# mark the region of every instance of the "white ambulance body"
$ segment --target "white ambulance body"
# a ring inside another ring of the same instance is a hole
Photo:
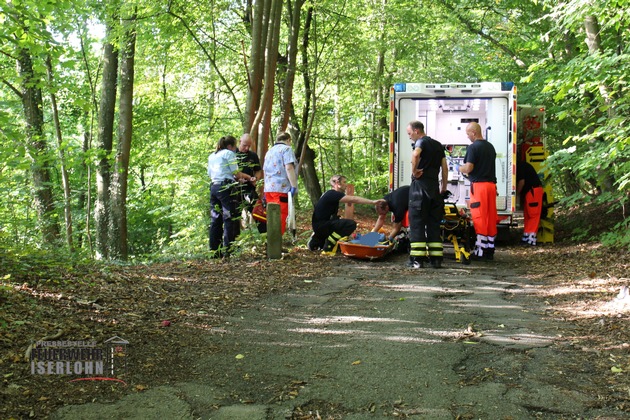
[[[409,122],[417,120],[424,124],[426,134],[444,145],[447,152],[449,189],[454,195],[450,198],[461,208],[467,207],[470,193],[470,182],[458,172],[458,168],[463,162],[467,146],[471,144],[464,131],[469,122],[478,122],[481,126],[483,135],[496,149],[497,205],[500,223],[511,225],[516,203],[515,198],[516,182],[516,88],[513,83],[491,82],[480,83],[448,83],[442,84],[420,83],[397,83],[390,90],[390,190],[411,183],[411,163],[412,143],[406,131]]]

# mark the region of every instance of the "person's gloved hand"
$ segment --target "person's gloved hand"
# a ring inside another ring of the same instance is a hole
[[[382,233],[379,235],[378,242],[383,242],[387,239],[385,234],[383,233]]]
[[[289,193],[293,196],[295,196],[297,193],[297,187],[291,187]]]

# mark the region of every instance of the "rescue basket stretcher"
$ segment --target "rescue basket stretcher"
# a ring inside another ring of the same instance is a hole
[[[340,240],[338,243],[342,254],[348,257],[360,259],[371,260],[379,259],[384,257],[394,249],[394,243],[388,241],[388,242],[379,243],[380,234],[373,231],[354,240]]]

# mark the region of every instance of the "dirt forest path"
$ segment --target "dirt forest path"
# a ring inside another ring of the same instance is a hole
[[[443,269],[405,269],[403,256],[394,256],[377,263],[339,258],[339,269],[299,290],[265,297],[252,308],[237,311],[220,327],[207,334],[207,349],[181,348],[183,358],[195,363],[195,375],[186,382],[151,389],[143,393],[128,396],[114,404],[91,404],[63,407],[52,416],[61,419],[100,418],[173,419],[375,419],[398,418],[429,419],[521,419],[626,418],[625,413],[602,403],[591,383],[587,357],[566,339],[568,326],[543,317],[542,301],[531,296],[532,287],[508,264],[506,255],[498,252],[495,261],[464,266],[448,260]]]

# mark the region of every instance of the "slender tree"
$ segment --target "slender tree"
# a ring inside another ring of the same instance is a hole
[[[271,126],[272,112],[274,100],[274,92],[277,63],[279,39],[281,24],[282,0],[268,0],[270,4],[267,37],[265,41],[265,55],[266,57],[264,67],[262,93],[256,114],[252,123],[250,133],[256,133],[260,132],[260,138],[258,142],[259,155],[265,156],[268,146],[268,141],[271,131]],[[256,139],[256,134],[251,137]]]
[[[50,91],[51,107],[56,137],[57,138],[62,181],[64,196],[64,213],[66,240],[69,248],[72,252],[74,250],[73,239],[72,211],[71,194],[71,189],[69,175],[67,168],[66,158],[64,149],[62,131],[59,117],[59,113],[56,94],[53,88],[54,78],[52,60],[49,54],[46,60],[46,64],[48,75],[48,79],[50,86]]]
[[[41,88],[41,78],[35,74],[31,55],[26,49],[22,48],[18,50],[18,67],[20,76],[22,80],[21,87],[21,96],[26,125],[27,150],[31,160],[31,170],[33,183],[35,204],[39,217],[44,243],[53,244],[59,237],[59,227],[55,215],[53,187],[50,174],[50,155],[45,137],[44,130],[43,102]]]
[[[111,164],[110,157],[113,145],[113,131],[115,114],[118,68],[118,50],[114,44],[112,23],[107,23],[106,40],[103,49],[103,71],[98,121],[98,134],[96,147],[98,152],[98,164],[96,173],[97,183],[97,194],[95,207],[96,241],[97,258],[109,259],[109,229],[111,214],[110,190],[111,184]]]
[[[110,249],[110,257],[114,259],[127,260],[128,252],[127,201],[129,162],[131,150],[133,122],[133,100],[134,66],[136,36],[134,24],[136,19],[135,15],[123,23],[124,31],[121,53],[120,78],[120,90],[117,151],[115,159],[115,169],[112,175],[111,190],[111,213],[109,233]]]
[[[287,50],[278,67],[279,81],[282,82],[282,87],[279,92],[280,96],[280,110],[281,114],[279,126],[279,131],[285,131],[288,127],[293,105],[293,90],[295,79],[297,64],[298,46],[300,38],[301,16],[301,10],[305,0],[296,0],[294,4],[289,0],[287,2],[287,13],[290,23],[288,39]]]
[[[311,69],[309,58],[309,47],[312,28],[314,17],[314,6],[309,6],[306,15],[301,45],[302,68],[302,76],[304,88],[303,94],[304,100],[301,117],[301,126],[304,127],[296,148],[299,152],[299,172],[302,174],[306,190],[313,205],[318,201],[322,194],[322,189],[319,183],[315,159],[316,155],[315,151],[310,147],[308,141],[311,135],[315,116],[316,104],[316,96],[315,91],[316,77],[313,77],[316,72],[316,62]]]
[[[244,131],[251,133],[253,141],[256,145],[258,137],[258,130],[253,125],[260,103],[263,85],[266,51],[265,49],[270,16],[271,4],[271,0],[255,1],[253,8],[249,8],[252,12],[250,30],[251,30],[250,53],[250,62],[247,81],[248,81],[246,107],[244,125]],[[262,157],[265,154],[259,152]]]

